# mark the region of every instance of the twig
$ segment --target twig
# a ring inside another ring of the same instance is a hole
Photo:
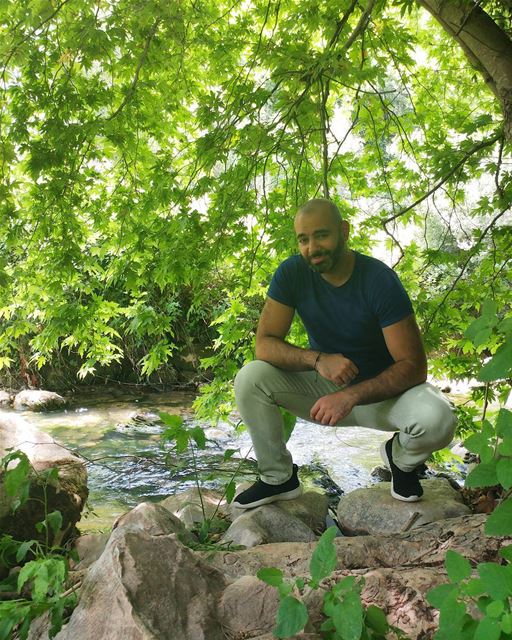
[[[421,513],[419,512],[414,512],[401,530],[402,533],[407,532],[413,525],[418,519],[421,515]]]

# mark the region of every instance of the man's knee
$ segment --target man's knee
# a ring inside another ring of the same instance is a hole
[[[261,360],[254,360],[243,366],[235,377],[234,384],[235,398],[236,396],[237,401],[248,394],[254,393],[255,388],[260,386],[261,382],[268,378],[271,373],[274,369],[273,365]]]
[[[455,432],[456,424],[456,417],[453,407],[447,399],[440,395],[436,394],[431,396],[428,402],[418,403],[415,413],[415,417],[417,424],[417,428],[426,435],[432,446],[433,450],[437,450],[448,446],[452,440]]]

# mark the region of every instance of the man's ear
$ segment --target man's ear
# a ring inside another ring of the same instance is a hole
[[[341,223],[341,234],[345,241],[347,241],[350,233],[350,225],[346,220],[342,220]]]

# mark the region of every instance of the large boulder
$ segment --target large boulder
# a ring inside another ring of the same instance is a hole
[[[35,524],[45,519],[44,497],[47,512],[60,511],[63,519],[61,531],[53,542],[58,543],[70,536],[74,530],[75,525],[79,520],[88,495],[86,468],[84,462],[56,443],[47,435],[40,432],[21,418],[13,414],[1,414],[0,419],[0,458],[6,455],[8,449],[19,450],[26,454],[32,467],[31,474],[31,487],[28,501],[16,511],[15,518],[12,513],[13,501],[6,493],[0,472],[0,532],[9,534],[19,540],[42,539],[44,534],[35,529]],[[51,468],[58,468],[58,480],[47,485],[42,478],[41,472]]]
[[[68,405],[68,401],[60,395],[54,392],[39,390],[23,390],[16,395],[14,399],[14,408],[17,410],[28,410],[37,412],[55,410],[64,408]]]
[[[100,558],[92,565],[82,586],[79,602],[68,623],[56,636],[56,640],[175,640],[225,640],[223,625],[219,617],[219,604],[227,582],[223,574],[181,543],[173,531],[179,527],[172,515],[159,505],[147,505],[138,506],[137,512],[119,523]]]
[[[347,535],[384,534],[399,533],[427,523],[469,514],[470,510],[463,502],[461,495],[445,478],[435,478],[422,481],[424,492],[422,500],[415,502],[404,502],[394,499],[390,493],[390,483],[384,482],[365,488],[357,489],[341,497],[337,510],[338,522],[343,533]]]

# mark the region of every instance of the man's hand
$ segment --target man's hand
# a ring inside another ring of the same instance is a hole
[[[312,419],[324,425],[334,426],[351,412],[356,403],[355,399],[351,395],[349,391],[343,390],[321,397],[313,406],[310,413]]]
[[[355,378],[359,371],[357,367],[352,361],[340,354],[331,354],[321,353],[317,364],[316,369],[320,375],[340,386],[347,385]]]

